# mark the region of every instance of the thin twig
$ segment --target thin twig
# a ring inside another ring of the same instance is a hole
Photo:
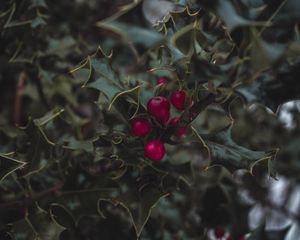
[[[259,37],[266,28],[267,27],[271,25],[273,19],[277,16],[280,11],[286,4],[288,0],[284,0],[275,11],[267,21],[267,22],[264,27],[260,30],[258,35]]]
[[[9,202],[0,203],[0,211],[1,209],[14,208],[23,207],[27,207],[31,205],[38,200],[39,200],[43,198],[49,197],[58,193],[58,191],[62,188],[63,184],[61,183],[57,183],[56,185],[44,191],[35,193],[31,193],[30,196],[29,196],[22,200],[11,201]]]
[[[16,86],[15,98],[14,105],[14,114],[13,119],[14,117],[14,123],[16,126],[20,126],[22,118],[21,120],[22,100],[22,95],[24,88],[24,83],[26,79],[27,76],[25,72],[23,71],[22,71],[19,76]]]
[[[42,84],[41,79],[36,73],[31,73],[30,72],[29,77],[32,79],[36,86],[38,93],[40,99],[43,104],[47,109],[48,110],[52,109],[51,108],[45,95],[44,92]]]

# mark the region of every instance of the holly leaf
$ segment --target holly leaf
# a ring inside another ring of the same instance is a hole
[[[76,151],[80,151],[82,150],[88,153],[92,153],[94,151],[94,147],[93,143],[99,138],[97,137],[93,139],[85,140],[78,140],[74,138],[76,137],[70,136],[65,136],[60,139],[60,141],[64,148]]]
[[[33,174],[38,171],[42,169],[50,163],[47,161],[45,161],[45,157],[51,155],[52,151],[56,144],[51,140],[50,140],[45,132],[44,128],[64,111],[63,109],[53,109],[40,118],[34,119],[30,119],[26,127],[22,128],[28,141],[26,144],[29,144],[30,147],[26,146],[27,150],[25,157],[28,162],[28,165],[26,169],[26,176]],[[21,153],[20,156],[24,157]]]
[[[70,71],[75,75],[73,76],[80,78],[79,82],[83,82],[83,87],[93,88],[103,93],[108,101],[108,110],[110,110],[117,99],[123,96],[129,104],[136,106],[134,108],[133,117],[139,109],[140,101],[140,91],[141,85],[134,86],[128,89],[128,84],[126,84],[119,79],[119,75],[115,72],[110,63],[112,54],[106,55],[100,47],[97,52],[93,56],[89,56],[80,66]]]
[[[121,192],[121,194],[115,198],[105,199],[100,200],[99,204],[101,204],[101,201],[110,201],[115,205],[119,205],[123,207],[129,214],[138,238],[141,234],[141,233],[151,214],[152,210],[158,203],[161,199],[169,195],[169,194],[160,190],[159,186],[161,183],[163,175],[162,172],[158,172],[153,168],[149,166],[146,166],[139,170],[129,166],[127,173],[120,177],[117,181],[122,185],[126,184],[128,186],[128,190],[125,192]],[[101,205],[99,205],[99,210],[101,214]]]
[[[37,206],[33,206],[32,208],[28,210],[28,213],[25,219],[15,223],[12,226],[13,231],[15,234],[15,238],[19,240],[20,235],[26,239],[44,239],[59,240],[61,233],[65,228],[55,222],[49,213],[43,210]]]
[[[206,39],[204,35],[200,30],[198,20],[199,12],[192,13],[188,7],[183,8],[179,8],[178,11],[170,12],[170,14],[164,17],[163,20],[156,23],[155,26],[157,30],[167,36],[172,32],[173,34],[170,38],[166,43],[166,48],[171,53],[173,62],[176,62],[180,60],[185,59],[190,60],[196,51],[198,53],[199,48],[202,49],[198,44],[203,45]]]
[[[32,20],[31,25],[31,26],[33,29],[47,24],[46,22],[42,17],[38,16]]]
[[[255,72],[256,73],[261,72],[270,68],[275,63],[279,60],[286,51],[287,50],[287,46],[283,44],[270,44],[262,40],[256,30],[252,29],[251,30],[251,41],[252,41],[248,47],[250,47],[250,51],[249,54],[251,61],[252,68]]]
[[[161,32],[166,35],[168,34],[168,31],[172,31],[174,33],[187,26],[197,21],[197,19],[199,15],[199,11],[195,12],[192,12],[189,7],[185,7],[183,8],[179,8],[177,12],[177,10],[172,12],[168,15],[163,18],[162,21],[157,22],[154,26],[155,26],[158,31]]]
[[[211,166],[216,165],[221,165],[227,168],[232,171],[239,169],[248,169],[252,174],[253,167],[257,164],[262,161],[267,161],[271,160],[273,156],[273,152],[261,151],[256,151],[246,148],[235,143],[231,136],[231,125],[213,136],[202,136],[205,142],[210,149],[211,161]]]
[[[70,73],[73,75],[76,82],[81,84],[84,88],[87,83],[87,82],[91,80],[93,76],[93,71],[91,59],[91,56],[89,56],[81,62],[76,68],[70,70]]]
[[[36,8],[40,7],[44,8],[48,8],[47,4],[46,4],[45,0],[33,0],[29,1],[31,2],[30,8]]]
[[[121,91],[121,89],[115,85],[109,82],[104,79],[100,78],[99,78],[94,81],[94,82],[87,84],[87,86],[85,87],[93,88],[98,90],[102,92],[106,97],[109,101],[110,103],[115,96]]]
[[[12,158],[6,155],[2,154],[0,154],[0,184],[2,180],[15,171],[19,169],[24,167],[26,164],[26,162],[23,162]]]
[[[197,23],[195,22],[184,27],[178,31],[172,36],[171,41],[174,46],[178,49],[186,56],[190,59],[194,53],[195,49],[196,31],[198,30],[196,29]]]
[[[39,118],[33,120],[34,124],[39,127],[42,127],[57,117],[62,113],[64,112],[64,109],[56,108],[52,110],[45,114],[43,117]]]
[[[131,10],[138,6],[142,1],[143,0],[131,0],[131,1],[123,5],[118,8],[118,11],[111,16],[103,20],[104,21],[111,21],[118,18],[127,13]]]
[[[53,220],[58,224],[68,229],[74,229],[75,227],[75,220],[71,214],[64,206],[55,203],[51,205],[50,209],[50,213]]]
[[[163,37],[162,35],[153,30],[126,23],[121,22],[116,20],[112,21],[105,21],[99,22],[98,21],[97,26],[113,32],[119,35],[128,43],[140,44],[148,48],[155,46],[162,42],[164,38]]]
[[[185,136],[183,140],[183,137],[179,138],[185,142],[181,142],[176,145],[166,145],[167,152],[168,156],[168,161],[163,163],[155,164],[154,162],[154,166],[168,173],[168,181],[173,181],[172,178],[174,179],[177,186],[181,181],[191,187],[194,182],[195,184],[195,177],[197,174],[197,172],[205,170],[209,165],[210,158],[209,151],[208,147],[200,136],[192,126],[190,132],[187,136]]]
[[[63,187],[60,192],[59,196],[52,196],[46,199],[47,203],[46,205],[54,203],[58,204],[53,211],[58,211],[58,213],[56,221],[69,228],[72,226],[72,218],[77,224],[79,219],[83,216],[93,215],[97,214],[97,204],[99,199],[106,198],[110,198],[114,194],[116,195],[119,191],[119,186],[115,180],[111,180],[113,176],[107,173],[100,172],[99,166],[91,165],[84,168],[78,165],[68,170]],[[101,174],[95,174],[98,170]],[[89,170],[91,167],[93,171]]]
[[[142,8],[144,16],[151,24],[156,24],[158,21],[162,21],[165,16],[169,14],[169,12],[174,11],[178,8],[178,6],[171,2],[162,0],[144,0]]]
[[[162,198],[163,198],[169,195],[154,188],[150,189],[146,188],[140,192],[131,193],[127,193],[113,200],[118,202],[121,206],[125,208],[129,214],[132,220],[136,233],[138,237],[141,235],[142,231],[150,216],[152,211]],[[135,205],[133,206],[133,202]]]
[[[230,31],[237,27],[249,25],[250,23],[250,21],[246,19],[241,15],[238,12],[234,5],[231,1],[226,1],[218,0],[216,5],[216,9],[215,9],[218,14],[222,19],[223,20]]]
[[[66,37],[60,39],[50,38],[48,40],[48,46],[46,52],[45,50],[45,55],[56,55],[63,58],[64,57],[65,57],[70,53],[71,49],[75,47],[76,46],[76,42],[74,38],[70,36],[66,36]],[[34,24],[33,22],[32,24]]]
[[[114,96],[118,93],[122,91],[122,84],[119,79],[119,77],[116,73],[112,68],[110,63],[112,55],[112,53],[108,54],[110,55],[105,54],[101,48],[98,48],[97,52],[93,55],[86,58],[79,66],[74,69],[70,71],[79,82],[83,82],[82,87],[87,87],[97,89],[105,95],[110,102]]]
[[[197,117],[193,122],[192,124],[195,129],[200,133],[198,134],[211,134],[216,133],[227,127],[232,124],[232,120],[227,113],[222,110],[219,109],[207,108],[197,116]]]
[[[209,11],[213,11],[219,17],[220,17],[225,24],[227,29],[230,31],[234,30],[236,28],[253,24],[249,19],[245,18],[245,14],[240,11],[241,7],[239,2],[235,0],[226,0],[228,1],[217,0],[211,1],[207,0],[203,0],[205,1],[201,1],[200,6],[207,9]]]

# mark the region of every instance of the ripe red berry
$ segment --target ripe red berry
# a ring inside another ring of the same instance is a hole
[[[165,148],[163,144],[160,140],[152,139],[154,140],[150,140],[145,144],[144,149],[144,155],[152,160],[159,161],[164,157],[165,153]]]
[[[135,136],[142,137],[146,135],[150,132],[151,128],[151,126],[147,119],[141,118],[135,118],[131,120],[132,135],[133,134]]]
[[[188,128],[186,127],[182,127],[180,128],[176,131],[175,135],[179,137],[183,135],[187,132]],[[171,119],[169,123],[170,127],[171,126],[175,125],[178,121],[179,118],[177,117],[175,117]]]
[[[191,105],[191,98],[187,96],[186,92],[182,90],[176,90],[171,93],[170,100],[172,104],[176,109],[180,110],[184,110],[185,106],[187,105]]]
[[[154,117],[159,121],[163,121],[164,123],[168,121],[170,116],[170,105],[168,101],[165,97],[161,96],[156,96],[149,99],[149,100],[147,104],[147,108],[150,114]]]
[[[222,238],[225,234],[225,230],[221,227],[218,227],[214,228],[214,233],[216,238]]]
[[[160,77],[159,79],[158,77],[157,84],[165,84],[170,80],[166,77]]]

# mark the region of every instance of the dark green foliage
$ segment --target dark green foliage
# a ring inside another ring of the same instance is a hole
[[[95,1],[7,0],[0,3],[0,239],[32,240],[133,239],[213,239],[210,234],[213,228],[220,226],[235,239],[246,234],[252,239],[284,239],[288,229],[268,232],[263,222],[257,230],[249,229],[248,212],[257,202],[268,207],[265,177],[275,178],[283,176],[295,183],[299,182],[300,162],[300,126],[299,109],[291,111],[293,127],[288,130],[277,116],[283,103],[300,98],[299,70],[300,66],[300,3],[295,0],[276,1],[250,0],[207,0],[173,1],[105,0]],[[130,120],[136,116],[149,117],[146,107],[148,99],[155,95],[169,96],[172,90],[184,89],[193,100],[193,105],[180,112],[172,108],[171,115],[180,117],[178,123],[161,131],[157,124],[144,140],[131,135]],[[166,155],[162,162],[154,162],[144,157],[143,148],[145,141],[154,138],[161,138],[166,144]],[[179,139],[173,136],[177,129],[186,125],[190,128],[185,136]],[[167,84],[156,85],[157,77],[166,76],[170,79]],[[246,201],[241,196],[241,191],[248,191],[253,201]],[[167,7],[173,11],[161,18],[161,11]],[[160,20],[152,26],[148,21]],[[299,221],[299,215],[294,215],[294,220]]]

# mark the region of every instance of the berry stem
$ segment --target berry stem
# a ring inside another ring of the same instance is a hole
[[[162,140],[165,142],[173,142],[171,138],[176,132],[179,128],[185,127],[189,125],[202,111],[206,109],[206,107],[215,102],[216,98],[216,94],[209,93],[207,96],[201,99],[196,102],[189,108],[184,111],[179,118],[177,122],[177,123],[172,126],[169,126],[164,133],[163,137],[162,135]]]

